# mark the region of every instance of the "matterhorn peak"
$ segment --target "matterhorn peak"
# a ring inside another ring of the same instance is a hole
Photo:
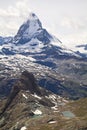
[[[24,44],[31,41],[32,39],[36,39],[43,43],[49,43],[51,38],[52,38],[50,34],[46,31],[47,30],[43,28],[42,25],[42,24],[39,19],[34,13],[30,13],[27,19],[20,27],[18,31],[16,36],[14,38],[13,43],[18,44]]]
[[[39,19],[36,15],[36,14],[31,12],[30,14],[29,12],[29,17],[28,15],[26,22],[25,20],[24,24],[29,24],[29,28],[30,26],[35,28],[37,25],[37,29],[40,28],[38,29],[42,28],[42,25]]]
[[[28,18],[30,20],[38,19],[37,15],[35,13],[31,12],[30,11]]]
[[[19,29],[17,34],[14,38],[14,43],[17,43],[15,44],[19,43],[23,44],[29,41],[34,37],[35,37],[36,34],[40,32],[41,32],[42,28],[42,25],[39,19],[34,13],[30,13],[27,19],[21,26]]]

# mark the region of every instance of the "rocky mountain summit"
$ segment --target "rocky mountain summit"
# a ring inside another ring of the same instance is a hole
[[[39,19],[34,13],[30,13],[30,14],[27,21],[22,24],[19,29],[16,36],[14,38],[14,42],[13,40],[14,44],[24,44],[32,40],[33,39],[37,39],[39,41],[44,43],[45,44],[50,42],[53,37],[46,31],[47,30],[42,28],[42,24]]]

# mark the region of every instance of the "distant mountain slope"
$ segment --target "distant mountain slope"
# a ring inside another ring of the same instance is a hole
[[[48,89],[55,93],[72,98],[76,99],[78,98],[87,96],[86,86],[87,84],[86,78],[87,74],[86,73],[87,67],[86,58],[82,60],[82,56],[79,55],[68,49],[64,46],[63,45],[61,41],[54,36],[50,34],[47,30],[42,27],[42,24],[38,18],[34,13],[31,13],[27,20],[21,25],[17,33],[12,40],[6,43],[1,44],[0,47],[0,80],[1,78],[0,87],[0,94],[5,93],[4,95],[7,96],[8,95],[12,85],[14,81],[18,78],[17,75],[19,75],[21,71],[23,71],[26,69],[33,73],[37,77],[39,85]]]
[[[0,45],[11,42],[13,39],[13,37],[8,36],[10,37],[1,37],[0,35]]]

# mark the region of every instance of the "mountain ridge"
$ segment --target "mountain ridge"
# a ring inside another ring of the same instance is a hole
[[[65,47],[63,45],[61,41],[57,38],[49,33],[48,32],[47,30],[42,27],[42,24],[39,19],[34,13],[30,13],[30,15],[26,21],[21,25],[17,33],[14,37],[12,41],[11,39],[8,44],[3,45],[0,47],[1,53],[2,54],[10,55],[19,53],[20,54],[25,55],[29,54],[28,55],[33,52],[37,53],[41,53],[39,52],[43,53],[43,51],[47,49],[44,48],[49,48],[50,51],[50,49],[53,50],[54,48],[54,46],[57,50],[57,54],[58,53],[57,55],[61,55],[61,56],[66,54],[70,56],[71,56],[71,55],[75,57],[77,56],[78,58],[78,55],[73,52]]]
[[[3,92],[3,80],[8,81],[7,85],[10,90],[10,88],[13,82],[17,77],[16,76],[26,69],[32,72],[38,77],[38,81],[41,86],[44,87],[44,85],[47,89],[52,91],[58,94],[67,95],[72,98],[72,97],[77,98],[84,97],[84,95],[87,95],[85,91],[85,85],[87,84],[86,79],[86,59],[84,60],[83,58],[72,51],[63,46],[62,42],[50,34],[43,28],[41,23],[37,16],[35,14],[31,14],[30,19],[31,20],[26,20],[26,22],[20,27],[18,32],[16,36],[12,39],[15,39],[9,43],[1,45],[0,48],[0,62],[1,68],[0,66],[1,72],[1,84],[2,84],[1,88],[1,92]],[[35,24],[35,32],[33,29],[32,33],[29,32],[29,28],[33,28],[34,29],[34,22]],[[79,94],[76,92],[75,87],[77,87],[77,89],[80,89]],[[8,92],[4,84],[4,89],[6,89],[6,96]],[[18,42],[22,39],[22,43]],[[25,32],[28,32],[27,35],[25,35]],[[71,83],[73,87],[71,89]],[[24,36],[24,42],[23,39],[23,34]],[[28,41],[26,43],[26,40],[30,40]],[[77,80],[74,78],[77,77]]]
[[[42,24],[38,17],[37,17],[35,13],[30,13],[28,18],[27,19],[20,27],[17,33],[13,38],[11,37],[0,37],[0,54],[4,54],[9,55],[20,53],[20,54],[25,55],[28,53],[29,56],[29,53],[33,51],[33,52],[37,50],[36,49],[37,47],[42,51],[45,46],[51,47],[49,46],[55,46],[61,49],[59,50],[58,48],[59,54],[61,51],[61,55],[65,55],[64,53],[68,54],[66,55],[69,56],[67,55],[72,55],[76,57],[85,58],[86,58],[87,54],[85,47],[84,46],[84,50],[81,45],[80,47],[78,46],[74,47],[74,51],[73,48],[71,50],[66,44],[66,46],[57,38],[49,33],[45,28],[43,28]],[[24,45],[26,44],[26,46],[25,47],[21,47],[24,46]],[[39,45],[38,46],[35,47],[35,45]],[[23,54],[24,49],[25,51]],[[31,51],[29,49],[30,47]],[[37,51],[38,53],[38,50]]]

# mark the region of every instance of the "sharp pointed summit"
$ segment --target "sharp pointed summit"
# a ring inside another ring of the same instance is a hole
[[[42,42],[47,43],[49,43],[51,38],[53,37],[45,30],[47,29],[42,28],[42,24],[39,19],[34,13],[30,13],[28,19],[27,18],[26,22],[23,23],[20,27],[18,31],[16,36],[14,38],[14,43],[17,44],[25,44],[27,42],[31,41],[32,37],[34,40],[35,38]]]
[[[57,38],[49,33],[46,29],[44,29],[41,22],[38,17],[34,13],[30,13],[27,19],[20,27],[17,33],[11,41],[6,45],[1,46],[0,53],[3,54],[9,55],[12,54],[17,54],[28,55],[33,54],[35,59],[36,59],[37,56],[35,55],[41,54],[41,53],[47,57],[51,56],[57,58],[63,57],[64,59],[67,55],[69,57],[74,56],[78,56],[72,52],[73,51],[67,50],[68,49],[64,46],[63,46],[62,42]],[[43,60],[42,58],[41,60]]]

